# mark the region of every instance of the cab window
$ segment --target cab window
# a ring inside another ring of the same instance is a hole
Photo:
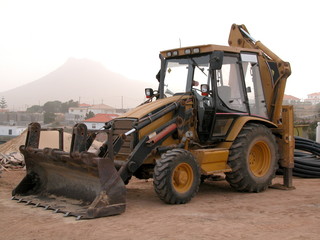
[[[228,108],[234,110],[243,112],[247,112],[247,108],[245,102],[245,98],[240,69],[238,62],[238,58],[236,57],[225,56],[223,62],[221,70],[217,70],[217,89],[219,97]]]

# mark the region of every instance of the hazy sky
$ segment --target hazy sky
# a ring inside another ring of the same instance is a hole
[[[70,57],[91,59],[102,63],[107,69],[121,74],[131,79],[153,82],[160,65],[158,55],[160,50],[169,49],[179,47],[179,38],[183,46],[206,44],[214,44],[227,45],[228,35],[232,23],[245,24],[254,38],[260,40],[284,60],[291,62],[292,74],[288,81],[286,93],[305,99],[307,93],[320,92],[319,61],[320,50],[318,46],[320,17],[319,8],[316,0],[297,1],[293,0],[244,1],[234,0],[217,1],[211,0],[162,0],[156,1],[148,0],[51,0],[0,0],[0,93],[38,79],[59,67]]]

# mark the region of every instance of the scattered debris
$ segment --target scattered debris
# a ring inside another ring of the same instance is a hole
[[[21,153],[17,152],[13,152],[13,153],[6,154],[0,153],[0,173],[3,171],[8,171],[8,169],[19,169],[24,168],[25,164],[24,157]]]

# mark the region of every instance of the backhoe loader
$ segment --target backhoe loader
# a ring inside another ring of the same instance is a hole
[[[25,158],[27,173],[25,177],[12,193],[13,199],[26,204],[40,207],[80,219],[84,219],[115,215],[124,212],[126,207],[126,186],[132,176],[142,179],[153,178],[153,185],[156,193],[163,202],[171,204],[181,204],[189,202],[197,193],[201,181],[218,173],[225,174],[226,179],[235,190],[246,192],[260,192],[266,190],[271,184],[279,164],[285,168],[284,187],[290,188],[292,184],[293,152],[294,144],[291,106],[282,106],[286,81],[291,72],[289,63],[283,61],[259,41],[253,39],[244,25],[233,24],[229,35],[229,46],[205,45],[179,48],[160,52],[161,67],[157,77],[159,84],[158,89],[145,88],[145,92],[147,100],[139,106],[105,124],[104,130],[89,131],[83,123],[74,125],[70,152],[63,151],[63,129],[42,129],[39,123],[33,123],[29,125],[26,144],[19,148]],[[59,131],[60,139],[59,148],[39,148],[41,131]],[[88,151],[96,136],[102,132],[107,133],[108,138],[96,153]]]

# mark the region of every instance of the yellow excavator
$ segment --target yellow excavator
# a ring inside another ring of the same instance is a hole
[[[279,164],[284,168],[284,188],[292,188],[292,176],[294,144],[292,107],[282,105],[286,81],[291,73],[290,64],[283,61],[259,41],[254,40],[245,26],[233,24],[229,35],[229,46],[205,45],[179,48],[160,52],[161,68],[157,76],[159,83],[158,89],[145,88],[147,100],[139,106],[105,124],[104,130],[89,131],[83,123],[74,125],[70,152],[63,151],[63,130],[59,128],[55,129],[42,129],[39,123],[31,123],[28,128],[26,144],[19,148],[25,158],[27,172],[24,178],[12,193],[14,200],[50,210],[80,219],[84,219],[115,215],[124,212],[126,207],[126,186],[132,176],[142,179],[153,178],[153,186],[160,199],[169,204],[182,204],[188,202],[197,194],[201,181],[218,173],[224,173],[228,182],[236,191],[259,192],[266,190],[271,184]],[[59,132],[59,148],[39,148],[41,132],[50,130]],[[88,151],[96,136],[102,132],[107,133],[108,138],[97,152]]]

